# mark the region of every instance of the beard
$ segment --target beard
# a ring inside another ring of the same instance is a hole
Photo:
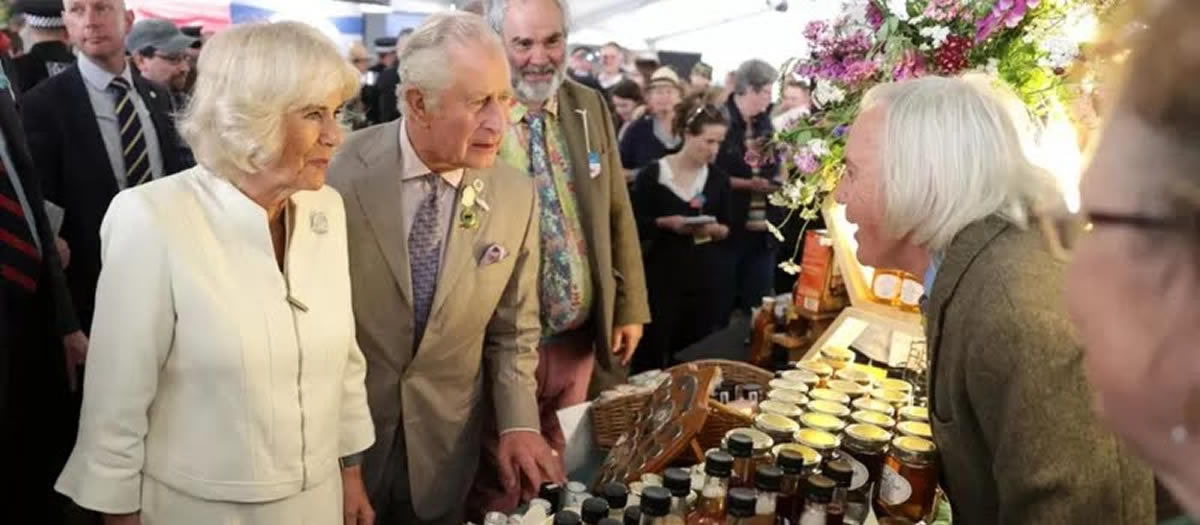
[[[526,102],[540,103],[550,99],[557,91],[565,79],[565,69],[548,65],[539,67],[531,66],[513,72],[513,87],[519,100]],[[524,80],[524,74],[552,74],[551,79],[544,82],[532,83]]]

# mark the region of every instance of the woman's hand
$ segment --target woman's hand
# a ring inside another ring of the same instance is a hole
[[[140,512],[137,512],[129,514],[122,514],[118,515],[114,514],[103,514],[103,521],[104,525],[141,525]]]
[[[344,525],[373,525],[375,518],[375,514],[368,497],[361,475],[361,466],[356,465],[342,469],[342,480],[344,500]]]

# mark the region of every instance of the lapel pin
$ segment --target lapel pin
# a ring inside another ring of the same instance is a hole
[[[318,211],[310,212],[310,227],[316,234],[324,234],[328,232],[328,220],[324,213]]]
[[[462,193],[460,203],[462,207],[467,208],[473,207],[475,205],[477,196],[475,188],[472,186],[467,186]]]
[[[460,227],[467,229],[473,229],[479,226],[479,218],[474,208],[465,208],[460,215]]]

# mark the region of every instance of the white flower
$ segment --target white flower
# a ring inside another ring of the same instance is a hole
[[[999,59],[993,57],[988,59],[986,66],[986,72],[990,75],[995,76],[999,76]]]
[[[951,32],[950,29],[944,26],[933,26],[922,28],[919,33],[922,36],[929,39],[933,48],[940,48],[946,41]]]
[[[801,266],[795,263],[794,261],[789,260],[781,263],[778,266],[781,270],[790,275],[795,275],[799,274],[801,270]]]
[[[830,154],[830,150],[826,141],[822,139],[816,138],[811,140],[807,143],[807,147],[812,154],[818,158],[824,157]]]
[[[901,21],[907,21],[911,18],[908,12],[908,0],[887,0],[887,4],[889,11]]]
[[[814,101],[820,109],[844,101],[845,97],[845,92],[828,80],[819,79],[813,94]]]
[[[925,17],[922,15],[918,15],[908,20],[909,25],[917,25],[925,21]]]
[[[782,242],[786,241],[781,231],[773,224],[768,220],[766,224],[768,230],[778,241]]]
[[[919,46],[919,50],[925,52],[930,51],[933,47],[929,44],[927,43],[923,43]]]
[[[864,26],[868,25],[867,18],[869,0],[846,0],[843,6],[843,12],[846,13],[849,22],[855,25]]]
[[[1039,60],[1039,65],[1043,67],[1054,68],[1066,68],[1073,64],[1080,56],[1080,49],[1078,44],[1070,38],[1059,36],[1039,40],[1038,47],[1046,55]]]

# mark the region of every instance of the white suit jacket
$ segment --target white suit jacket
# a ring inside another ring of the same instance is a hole
[[[287,214],[292,224],[283,274],[276,262],[265,210],[227,182],[199,167],[120,193],[113,201],[101,226],[102,260],[78,442],[55,488],[86,508],[111,513],[138,511],[143,474],[194,497],[220,501],[259,502],[286,498],[338,474],[337,458],[366,450],[375,439],[364,387],[365,361],[356,343],[348,267],[345,216],[340,196],[331,188],[293,194]]]

